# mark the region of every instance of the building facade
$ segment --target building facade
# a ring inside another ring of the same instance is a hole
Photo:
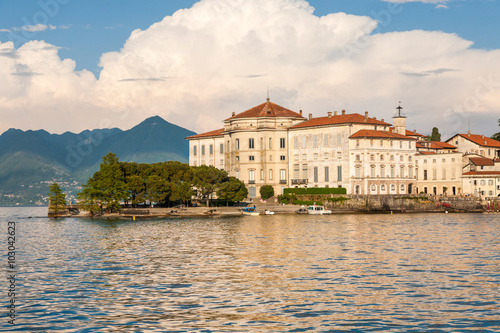
[[[240,113],[234,113],[224,121],[224,128],[188,137],[190,146],[189,161],[190,166],[209,165],[228,171],[229,176],[235,177],[244,182],[248,189],[250,198],[260,197],[260,189],[264,184],[273,186],[275,194],[282,194],[285,187],[345,187],[348,194],[413,194],[424,193],[436,195],[499,195],[500,177],[493,161],[493,169],[484,169],[484,160],[468,162],[468,157],[474,156],[491,160],[500,156],[500,142],[482,136],[457,134],[446,142],[426,142],[423,135],[406,129],[406,117],[401,114],[401,106],[393,119],[394,125],[365,114],[341,112],[328,112],[326,117],[304,117],[301,111],[297,113],[273,103],[268,98],[265,103]]]

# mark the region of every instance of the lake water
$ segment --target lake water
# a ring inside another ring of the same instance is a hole
[[[2,264],[0,330],[35,332],[307,332],[500,332],[500,215],[485,214],[347,215],[331,216],[284,215],[234,218],[129,220],[45,219],[46,208],[0,208]],[[7,221],[16,222],[16,315],[15,326],[8,324],[7,269]]]

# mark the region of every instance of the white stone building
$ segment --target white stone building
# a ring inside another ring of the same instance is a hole
[[[477,154],[487,158],[500,158],[500,142],[482,135],[472,134],[469,133],[465,134],[457,134],[451,138],[445,141],[448,143],[457,147],[458,151],[459,151],[465,154]]]
[[[302,112],[294,112],[271,102],[268,98],[265,103],[240,113],[234,113],[224,121],[224,128],[188,137],[190,145],[189,162],[190,166],[209,165],[226,170],[230,175],[243,181],[248,189],[250,198],[260,197],[259,189],[264,185],[272,185],[276,194],[282,194],[285,187],[345,187],[348,194],[408,194],[425,193],[439,195],[457,195],[478,193],[482,195],[496,194],[500,184],[495,170],[477,170],[467,169],[464,154],[478,153],[489,159],[500,156],[500,142],[481,136],[457,134],[446,142],[426,142],[422,134],[406,130],[406,117],[401,115],[401,106],[394,120],[394,127],[385,121],[357,113],[331,112],[325,117],[303,117]],[[490,187],[475,188],[476,183],[482,184],[482,176]]]

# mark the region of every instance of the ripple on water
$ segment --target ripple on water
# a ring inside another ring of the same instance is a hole
[[[310,217],[295,215],[251,218],[120,221],[105,221],[86,219],[51,220],[44,218],[27,219],[22,216],[43,216],[45,211],[0,209],[2,220],[17,220],[19,282],[18,325],[11,327],[2,322],[0,328],[5,331],[115,332],[122,331],[179,332],[306,332],[354,332],[469,331],[500,332],[498,314],[499,298],[499,220],[487,215],[413,215],[409,216],[371,215]]]

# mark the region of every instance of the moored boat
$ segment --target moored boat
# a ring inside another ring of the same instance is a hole
[[[323,206],[313,205],[307,207],[307,214],[314,215],[323,215],[332,214],[332,211],[330,210],[326,210]]]
[[[244,215],[251,216],[256,216],[261,214],[256,210],[255,206],[253,207],[245,207],[241,209],[242,214]]]

